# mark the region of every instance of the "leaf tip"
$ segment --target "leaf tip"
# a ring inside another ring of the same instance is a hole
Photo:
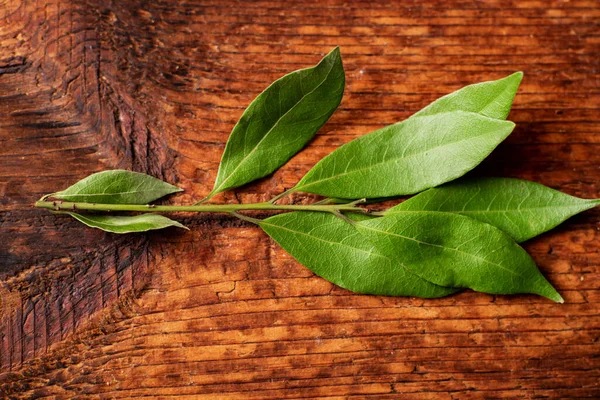
[[[323,60],[327,59],[332,60],[331,62],[335,64],[337,63],[341,63],[341,55],[340,46],[335,46],[323,59]]]
[[[551,300],[552,300],[557,303],[563,304],[564,302],[564,300],[560,294],[555,290],[553,290],[553,292],[551,294],[547,295],[544,296],[548,298]]]
[[[504,78],[503,78],[498,81],[503,81],[509,85],[507,86],[510,86],[514,88],[515,93],[519,86],[522,81],[524,74],[522,71],[518,71],[509,75]]]
[[[511,106],[515,96],[522,81],[524,75],[522,71],[518,71],[497,81],[495,81],[502,84],[509,95],[510,100],[508,109],[509,111]],[[507,115],[506,115],[501,119],[505,119]]]
[[[563,304],[565,302],[561,295],[557,292],[556,292],[552,299],[553,300],[558,303]]]
[[[516,81],[521,82],[524,75],[525,74],[521,71],[517,71],[509,76],[509,78],[513,78]]]
[[[176,221],[169,219],[168,218],[170,225],[171,226],[184,229],[189,231],[191,229],[186,226],[177,221]]]
[[[509,86],[513,97],[515,96],[518,89],[522,81],[524,75],[522,71],[518,71],[510,75],[503,79],[507,82],[509,82]]]

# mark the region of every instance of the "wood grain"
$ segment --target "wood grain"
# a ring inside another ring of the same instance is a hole
[[[340,108],[306,149],[275,174],[243,188],[214,197],[219,202],[260,202],[294,185],[311,166],[341,144],[370,131],[405,118],[439,96],[470,83],[499,78],[521,69],[526,74],[510,117],[518,128],[473,174],[527,178],[580,197],[600,197],[600,8],[598,1],[413,1],[194,1],[0,0],[0,394],[8,398],[289,398],[467,399],[476,398],[600,398],[600,211],[589,210],[550,233],[527,243],[525,247],[567,302],[561,306],[535,296],[493,296],[469,292],[436,300],[355,295],[314,276],[253,226],[219,215],[179,216],[193,231],[116,236],[85,228],[66,218],[32,209],[32,203],[43,194],[57,191],[93,172],[111,168],[124,168],[152,174],[187,190],[169,200],[175,204],[190,203],[209,193],[229,131],[251,100],[271,82],[289,71],[312,65],[335,45],[341,45],[348,85]],[[312,198],[295,194],[290,201],[307,202]]]

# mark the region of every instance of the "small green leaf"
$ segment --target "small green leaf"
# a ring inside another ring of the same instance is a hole
[[[600,204],[599,199],[580,199],[530,181],[506,178],[486,178],[453,183],[425,191],[386,211],[386,215],[391,215],[397,212],[416,211],[440,211],[458,213],[490,224],[504,231],[518,242],[523,242],[553,228],[575,214],[594,207]]]
[[[52,194],[53,197],[72,202],[79,202],[109,204],[147,204],[166,195],[177,192],[182,191],[181,189],[148,175],[124,170],[110,170],[93,174],[62,191]]]
[[[410,118],[401,123],[386,127],[352,141],[338,149],[323,159],[303,177],[294,190],[318,194],[323,196],[355,199],[362,198],[385,197],[410,194],[456,179],[476,166],[503,140],[512,132],[515,125],[511,122],[488,118],[472,112],[455,111],[427,116]]]
[[[355,292],[369,294],[397,296],[415,296],[427,298],[442,297],[456,292],[456,289],[442,287],[431,283],[421,278],[407,269],[401,264],[393,261],[375,249],[373,245],[364,239],[351,224],[329,213],[307,212],[294,212],[273,216],[260,222],[261,228],[298,261],[316,274],[337,285]],[[353,215],[352,219],[359,220],[369,219],[365,216]]]
[[[172,226],[187,229],[188,228],[176,221],[170,219],[161,215],[148,213],[134,216],[123,216],[80,214],[69,212],[66,213],[88,226],[100,229],[109,232],[122,234],[136,232],[143,232],[151,230],[161,229]]]
[[[441,98],[440,98],[412,116],[432,115],[443,112],[456,111],[463,111],[474,112],[490,118],[504,120],[508,115],[518,88],[521,82],[523,76],[523,72],[517,72],[509,76],[499,80],[484,82],[467,86]]]
[[[496,294],[533,293],[546,297],[557,302],[564,302],[561,297],[542,275],[529,255],[505,233],[490,225],[462,215],[442,212],[417,211],[399,212],[392,215],[361,222],[355,224],[358,231],[380,251],[393,259],[402,263],[413,272],[422,278],[438,285],[459,288],[470,288],[477,291]]]
[[[237,187],[272,173],[306,145],[318,130],[329,118],[338,106],[342,98],[345,80],[339,48],[335,48],[314,67],[293,72],[274,82],[251,103],[234,128],[227,143],[221,162],[214,187],[209,197],[225,190]]]

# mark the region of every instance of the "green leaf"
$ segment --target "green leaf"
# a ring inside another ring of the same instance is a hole
[[[109,232],[122,234],[136,232],[143,232],[151,230],[161,229],[172,226],[187,229],[188,228],[176,221],[170,219],[161,215],[148,213],[134,216],[123,216],[80,214],[69,212],[66,213],[88,226],[100,229]]]
[[[510,134],[514,127],[512,122],[488,118],[472,112],[455,111],[427,116],[410,118],[401,123],[386,127],[352,141],[336,150],[323,159],[303,177],[293,190],[318,194],[323,196],[355,199],[362,198],[385,197],[410,194],[456,179],[476,166],[503,140]]]
[[[561,297],[542,275],[529,255],[505,233],[490,225],[462,215],[442,212],[417,211],[403,212],[399,211],[395,214],[367,221],[356,223],[357,230],[381,252],[402,263],[422,278],[442,286],[461,288],[470,288],[477,291],[498,294],[534,293],[562,303]]]
[[[486,178],[453,183],[425,191],[386,211],[386,215],[391,215],[397,212],[416,211],[440,211],[458,213],[490,224],[504,231],[519,243],[536,236],[553,228],[575,214],[594,207],[600,204],[598,199],[580,199],[530,181],[506,178]]]
[[[517,72],[509,76],[499,80],[484,82],[467,86],[450,94],[438,99],[412,116],[432,115],[443,112],[456,111],[463,111],[474,112],[490,118],[504,120],[508,115],[518,88],[521,82],[523,76],[523,72]]]
[[[338,106],[342,98],[345,80],[339,48],[335,48],[314,67],[293,72],[274,82],[251,103],[234,128],[227,143],[221,162],[214,187],[209,197],[225,190],[237,187],[272,173],[306,145],[318,130],[329,118]]]
[[[505,122],[503,126],[492,126],[503,123],[489,120],[506,119],[523,75],[519,72],[502,79],[467,86],[435,101],[405,121],[378,130],[344,145],[322,160],[304,177],[292,191],[301,191],[333,197],[361,198],[384,197],[411,194],[456,178],[476,166],[501,141],[513,130],[514,124]],[[497,127],[499,132],[488,131]],[[473,118],[471,124],[464,119]]]
[[[316,274],[337,285],[355,292],[369,294],[397,296],[415,296],[427,298],[441,297],[456,292],[456,289],[442,287],[431,283],[421,278],[407,269],[400,263],[395,262],[378,251],[356,231],[351,224],[329,213],[309,212],[294,212],[273,216],[260,222],[261,228],[298,261]],[[357,220],[363,220],[368,217],[356,215],[351,218]]]
[[[147,204],[166,195],[177,192],[182,191],[181,189],[148,175],[124,170],[110,170],[93,174],[62,191],[52,194],[53,197],[72,202],[79,202],[109,204]]]

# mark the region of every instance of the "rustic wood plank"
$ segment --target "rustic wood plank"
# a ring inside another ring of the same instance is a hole
[[[112,398],[171,397],[236,399],[245,398],[406,398],[427,399],[514,398],[600,398],[600,241],[597,209],[586,212],[553,231],[527,243],[526,248],[567,302],[560,306],[534,296],[492,296],[470,292],[435,300],[354,295],[314,276],[253,226],[219,215],[179,216],[193,231],[116,236],[81,227],[71,220],[31,209],[32,202],[93,172],[115,167],[149,173],[187,189],[169,201],[189,203],[209,193],[229,131],[249,102],[273,80],[294,69],[312,65],[335,45],[341,45],[348,85],[341,107],[306,149],[275,174],[243,188],[217,196],[215,201],[263,201],[291,186],[323,156],[357,136],[407,117],[439,96],[473,82],[498,78],[520,69],[526,73],[511,116],[518,128],[473,174],[527,178],[581,197],[600,197],[600,43],[600,5],[594,0],[560,1],[311,1],[307,2],[195,0],[180,1],[0,0],[0,393],[11,398]],[[306,202],[314,197],[296,194],[287,201]]]

